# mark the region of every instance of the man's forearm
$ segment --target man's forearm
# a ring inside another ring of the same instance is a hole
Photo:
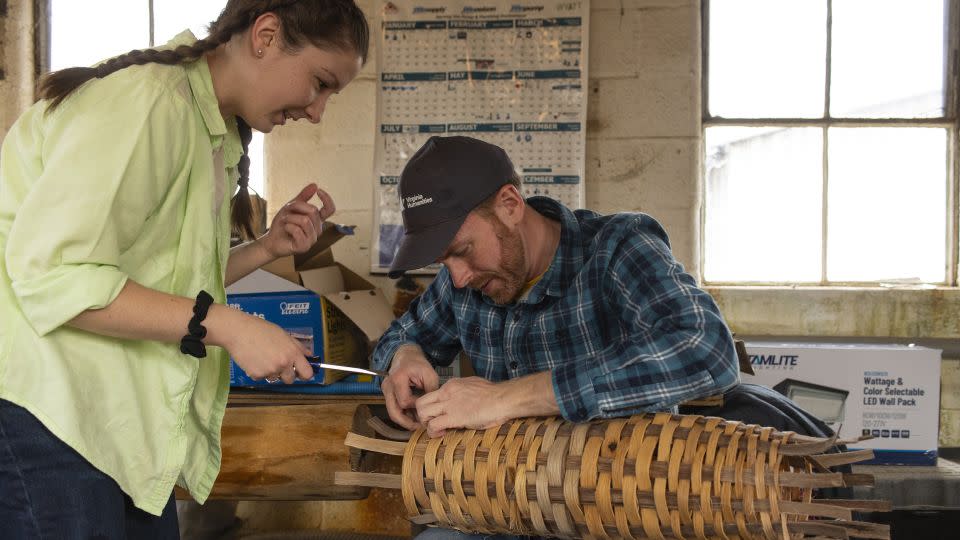
[[[395,362],[401,359],[406,355],[411,355],[420,358],[427,359],[422,349],[418,344],[410,342],[405,342],[400,344],[389,358],[385,367],[383,367],[383,371],[389,371]]]
[[[504,409],[510,419],[534,416],[545,416],[558,415],[560,411],[555,394],[550,371],[545,371],[498,383],[501,389],[500,397],[504,405]]]
[[[487,429],[517,418],[558,415],[559,409],[554,394],[550,371],[546,371],[510,380],[495,383],[480,377],[454,378],[434,392],[429,392],[415,401],[418,418],[425,426],[430,437],[440,436],[448,429],[466,428],[471,429]]]

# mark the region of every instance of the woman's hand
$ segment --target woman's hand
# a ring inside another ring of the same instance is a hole
[[[315,244],[322,230],[323,224],[335,211],[335,205],[330,195],[312,183],[304,187],[296,197],[282,207],[272,221],[268,232],[258,240],[272,257],[277,258],[307,251]],[[322,206],[318,207],[308,202],[315,194],[320,200]]]
[[[231,310],[229,314],[229,331],[222,344],[233,359],[249,377],[255,380],[280,378],[287,384],[293,383],[296,379],[307,380],[313,376],[313,370],[305,356],[313,354],[305,345],[275,324],[231,308],[226,308]]]

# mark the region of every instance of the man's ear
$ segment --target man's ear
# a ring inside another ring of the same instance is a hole
[[[519,224],[522,220],[525,212],[525,201],[523,197],[514,185],[510,184],[506,184],[499,189],[496,195],[494,210],[497,215],[504,224],[512,228]]]

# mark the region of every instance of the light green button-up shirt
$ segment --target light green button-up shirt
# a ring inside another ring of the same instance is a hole
[[[7,134],[0,155],[0,357],[0,397],[25,407],[56,435],[120,485],[138,508],[159,515],[177,481],[202,503],[209,493],[220,467],[220,431],[229,385],[227,356],[221,348],[209,347],[206,359],[183,355],[176,344],[115,339],[64,326],[82,311],[104,307],[114,300],[128,279],[160,291],[193,298],[202,288],[223,304],[225,297],[223,282],[229,249],[229,200],[242,150],[233,118],[226,122],[220,113],[206,59],[189,64],[133,66],[82,86],[55,110],[45,116],[46,102],[37,103],[24,113]],[[185,31],[170,44],[193,43],[194,37]]]

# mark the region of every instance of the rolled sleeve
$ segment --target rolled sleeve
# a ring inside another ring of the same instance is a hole
[[[580,422],[601,416],[594,390],[593,378],[590,372],[572,364],[566,364],[553,369],[551,373],[553,388],[561,414],[565,419],[575,422]]]
[[[63,325],[85,310],[103,308],[112,302],[119,294],[128,277],[113,266],[89,264],[74,265],[59,266],[40,276],[14,281],[12,285],[14,292],[20,300],[20,306],[37,335],[45,335]],[[84,284],[78,287],[78,283]]]
[[[4,169],[5,174],[21,173],[14,180],[24,184],[26,192],[12,222],[3,255],[12,290],[24,317],[37,333],[44,336],[88,309],[101,309],[114,300],[129,278],[124,270],[125,253],[137,242],[145,224],[180,175],[186,174],[190,141],[180,134],[191,109],[183,97],[156,85],[116,85],[112,97],[80,91],[35,128],[38,135],[28,143],[42,147],[35,175],[23,170]]]

